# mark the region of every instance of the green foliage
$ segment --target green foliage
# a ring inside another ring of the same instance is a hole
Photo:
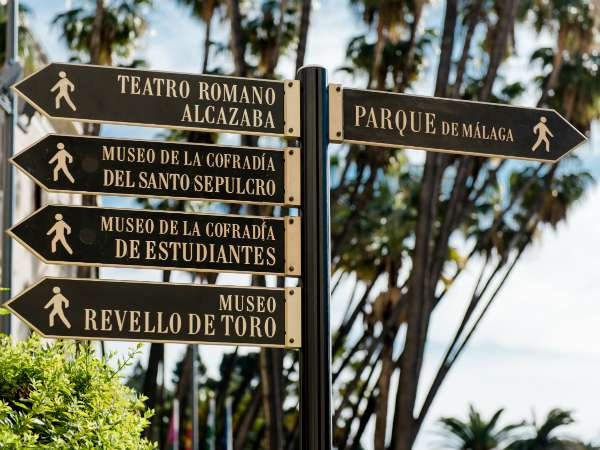
[[[283,18],[277,16],[281,13],[279,2],[272,0],[262,0],[251,5],[254,6],[245,12],[242,24],[244,36],[244,41],[248,43],[248,48],[252,57],[248,59],[248,66],[255,72],[261,76],[270,76],[271,74],[266,73],[269,60],[272,56],[273,48],[279,32],[279,24],[281,20],[281,35],[280,48],[276,51],[281,55],[292,43],[296,34],[297,17],[295,8],[286,8],[283,12]]]
[[[99,63],[103,65],[112,65],[116,62],[125,62],[131,66],[137,66],[145,64],[140,60],[132,59],[134,52],[139,40],[145,33],[147,24],[143,13],[152,5],[152,0],[120,0],[106,5],[102,15],[102,22],[99,43]],[[72,61],[88,63],[89,56],[95,30],[94,25],[97,13],[94,3],[90,2],[83,6],[75,7],[57,15],[53,20],[53,24],[61,30],[62,37],[67,47],[73,52]]]
[[[498,429],[498,422],[504,410],[498,410],[488,422],[471,406],[467,422],[453,417],[445,417],[439,420],[445,440],[442,447],[460,450],[494,450],[498,449],[511,450],[599,450],[597,446],[568,438],[559,437],[556,429],[575,423],[571,412],[559,408],[551,409],[542,423],[538,425],[535,420],[528,422],[524,421],[516,424],[509,424],[502,428]],[[516,435],[516,430],[520,431]]]
[[[114,356],[99,360],[90,345],[78,345],[60,341],[53,344],[42,343],[38,337],[34,336],[25,341],[14,343],[5,336],[0,339],[0,441],[2,448],[21,449],[151,449],[155,446],[140,436],[152,414],[150,410],[145,410],[143,398],[121,383],[119,376],[121,371],[135,355],[137,351],[130,353],[127,359],[116,362],[117,370],[109,365]]]
[[[556,436],[556,429],[560,427],[572,424],[574,420],[570,411],[561,410],[557,408],[550,411],[547,416],[544,422],[538,427],[534,420],[535,434],[531,437],[517,440],[508,446],[506,450],[567,450],[575,447]]]
[[[426,56],[436,39],[436,32],[432,29],[426,29],[414,45],[410,40],[387,41],[383,49],[380,78],[387,81],[387,88],[394,90],[394,85],[401,78],[400,73],[407,59],[409,52],[413,52],[408,73],[409,77],[405,84],[409,85],[418,80],[420,74],[425,68]],[[346,47],[346,58],[349,64],[341,67],[337,70],[350,74],[355,78],[369,76],[376,44],[368,35],[361,34],[352,38]]]
[[[384,271],[394,273],[392,266],[399,270],[398,259],[407,256],[408,242],[412,237],[416,218],[415,205],[419,179],[414,167],[396,150],[390,151],[380,150],[379,156],[384,155],[389,162],[387,166],[377,167],[375,161],[366,171],[363,151],[351,151],[347,157],[347,164],[355,163],[358,167],[356,171],[350,175],[346,172],[346,179],[341,181],[341,186],[347,187],[343,191],[334,189],[335,201],[335,213],[332,217],[332,234],[340,239],[334,255],[334,270],[353,272],[362,280],[370,280],[375,274]],[[365,190],[369,190],[368,201],[357,201],[357,198],[366,199]],[[351,236],[350,240],[342,240],[341,236]],[[359,185],[364,190],[358,191]]]
[[[32,32],[28,26],[28,19],[31,14],[30,10],[24,5],[20,5],[19,12],[18,49],[20,61],[24,68],[25,73],[28,74],[37,69],[44,61],[44,57],[36,40]],[[5,56],[7,29],[7,9],[6,5],[0,5],[0,65],[4,64]]]
[[[599,74],[600,56],[597,52],[575,52],[562,62],[558,76],[558,85],[551,90],[546,106],[560,110],[581,132],[588,130],[592,121],[600,118],[600,78]],[[554,54],[552,48],[540,48],[533,53],[531,58],[532,62],[540,63],[543,68],[551,67]],[[548,81],[548,75],[540,75],[535,79],[539,86],[543,87]]]
[[[523,426],[523,423],[509,425],[499,428],[498,422],[503,412],[501,408],[488,421],[481,417],[480,413],[471,406],[469,412],[469,416],[467,422],[453,417],[445,417],[439,420],[448,439],[448,448],[463,450],[492,450],[496,449],[510,438],[517,429]]]

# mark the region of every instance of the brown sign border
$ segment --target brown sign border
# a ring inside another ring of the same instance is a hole
[[[52,264],[68,266],[101,267],[109,267],[165,270],[180,271],[196,273],[230,273],[260,275],[269,275],[297,277],[301,276],[301,216],[288,216],[282,217],[205,213],[155,210],[128,208],[105,208],[93,206],[75,205],[44,205],[31,213],[16,223],[9,229],[5,231],[8,235],[16,241],[45,264]],[[115,209],[123,211],[148,212],[157,212],[173,214],[199,215],[217,217],[231,217],[254,218],[264,220],[279,220],[284,221],[284,249],[284,260],[285,272],[262,272],[215,269],[199,269],[164,266],[116,264],[96,264],[84,262],[50,261],[46,259],[41,255],[29,244],[13,233],[12,229],[32,218],[47,206],[52,206],[64,208],[85,208],[110,210]]]
[[[128,197],[140,198],[173,199],[214,202],[233,204],[246,204],[267,205],[291,207],[297,207],[301,206],[300,163],[300,147],[268,148],[241,146],[227,146],[223,145],[173,141],[175,144],[203,147],[211,147],[220,148],[225,147],[233,149],[245,149],[270,152],[284,152],[284,171],[283,175],[285,203],[271,202],[264,202],[241,200],[230,200],[209,198],[168,195],[163,196],[146,194],[117,193],[77,190],[51,189],[16,162],[16,158],[51,136],[64,136],[59,133],[48,133],[11,157],[8,162],[17,168],[46,192],[58,193]],[[169,143],[168,141],[162,141],[126,138],[118,138],[105,136],[69,135],[69,137],[93,139],[117,139],[130,142]]]
[[[466,102],[514,108],[531,109],[542,111],[550,111],[556,114],[566,122],[577,133],[584,139],[581,142],[558,158],[554,160],[508,156],[478,152],[470,152],[409,145],[402,146],[402,145],[368,141],[349,140],[344,138],[343,109],[343,93],[344,87],[340,84],[329,84],[328,88],[329,98],[329,140],[333,143],[345,143],[376,146],[390,148],[403,148],[420,150],[465,156],[476,156],[480,157],[529,161],[553,164],[557,163],[579,147],[587,142],[587,138],[559,113],[555,109],[541,108],[533,108],[516,105],[510,105],[495,103],[447,98],[442,99],[464,103]],[[373,91],[393,95],[402,96],[407,94],[382,91]],[[411,94],[410,97],[423,97],[429,99],[436,98],[431,96],[415,95]],[[363,89],[352,89],[367,92],[371,90]]]
[[[86,119],[64,117],[53,115],[46,111],[30,98],[17,88],[20,83],[36,75],[56,62],[51,62],[14,84],[11,89],[32,106],[41,114],[48,118],[73,122],[104,124],[129,125],[145,127],[149,127],[195,131],[202,131],[212,133],[227,133],[260,136],[271,136],[289,138],[296,138],[300,136],[300,82],[296,80],[276,80],[247,77],[239,77],[220,75],[201,75],[203,77],[214,77],[266,82],[282,83],[284,90],[283,108],[284,112],[284,133],[255,132],[226,129],[194,127],[147,123]],[[160,72],[155,70],[85,64],[61,63],[61,65],[76,66],[81,66],[104,69],[111,69],[152,72]],[[180,75],[199,76],[199,75],[187,72],[171,72]]]
[[[177,283],[169,283],[142,281],[98,279],[85,279],[70,277],[42,277],[36,282],[1,305],[25,323],[30,328],[45,338],[113,341],[130,342],[173,343],[213,345],[243,346],[277,348],[300,349],[302,344],[301,337],[301,307],[302,291],[300,287],[273,288],[268,287],[246,286],[216,285],[197,285],[198,287],[233,288],[264,290],[285,291],[285,336],[286,344],[282,345],[258,344],[254,343],[233,344],[225,342],[176,340],[161,340],[114,338],[106,338],[100,339],[95,337],[75,336],[65,336],[45,334],[12,308],[11,304],[26,294],[31,290],[46,280],[69,280],[110,283],[155,285],[194,286],[193,284]]]

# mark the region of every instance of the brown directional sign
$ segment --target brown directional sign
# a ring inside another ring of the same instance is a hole
[[[343,89],[338,85],[330,85],[330,139],[334,142],[344,142],[391,147],[406,147],[441,152],[492,157],[533,160],[544,162],[555,162],[586,140],[582,134],[554,110],[518,107],[506,105],[428,97],[355,89]]]
[[[46,263],[77,265],[153,268],[210,272],[237,272],[296,276],[300,275],[300,217],[290,217],[284,218],[206,214],[74,206],[46,205],[11,228],[8,233]]]
[[[231,147],[215,145],[119,139],[114,138],[59,135],[48,135],[13,157],[12,162],[46,190],[57,192],[84,193],[206,200],[233,202],[274,204],[291,206],[300,204],[300,149],[288,148],[279,150],[243,147]]]
[[[50,338],[64,338],[166,342],[205,343],[300,348],[300,288],[264,288],[134,282],[82,279],[44,278],[27,290],[7,302],[5,306],[43,336]]]
[[[91,122],[103,122],[172,128],[295,137],[299,136],[299,83],[293,80],[281,81],[177,73],[99,66],[52,63],[16,84],[14,88],[20,96],[44,114],[52,118]]]

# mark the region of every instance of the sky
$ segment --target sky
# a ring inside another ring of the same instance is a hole
[[[553,406],[574,410],[576,423],[564,429],[565,434],[600,442],[600,425],[597,402],[600,389],[600,307],[597,254],[600,247],[600,188],[594,187],[572,211],[567,222],[557,228],[544,230],[524,256],[480,326],[476,334],[448,377],[436,400],[415,448],[421,450],[439,447],[440,439],[435,421],[441,416],[466,416],[468,404],[474,404],[487,417],[500,408],[505,408],[504,423],[536,417],[540,421]],[[185,10],[169,0],[159,0],[148,14],[151,29],[143,42],[139,56],[146,58],[151,69],[198,73],[201,64],[203,28]],[[351,36],[364,28],[346,0],[320,0],[316,5],[308,44],[307,63],[322,65],[328,69],[331,82],[360,85],[360,80],[353,80],[336,69],[343,65],[346,45]],[[465,308],[465,300],[478,271],[476,260],[455,285],[448,297],[434,312],[425,362],[423,388],[428,385]],[[73,2],[61,0],[30,0],[24,2],[32,9],[31,26],[51,61],[68,61],[68,55],[60,39],[59,30],[50,24],[52,17]],[[550,36],[535,36],[527,29],[521,28],[517,30],[518,57],[502,67],[501,74],[509,80],[521,79],[529,73],[528,61],[533,45],[550,40]],[[577,150],[583,162],[596,176],[600,176],[600,148],[598,144],[598,127],[595,123],[590,143]],[[111,125],[103,127],[103,135],[136,138],[156,138],[158,130]],[[160,280],[159,271],[111,269],[102,271],[102,277],[119,279]],[[427,11],[426,23],[441,29],[443,2],[435,0]],[[432,67],[427,67],[414,89],[417,94],[432,95]],[[230,348],[200,345],[200,351],[205,361],[219,361],[221,352]],[[280,74],[293,78],[293,58],[286,56],[280,66]],[[179,359],[183,346],[169,345],[167,351],[169,366]],[[245,284],[248,278],[229,275],[219,278],[219,284]],[[333,323],[337,323],[345,307],[334,297],[332,305]],[[127,200],[103,198],[103,205],[123,206]],[[527,94],[519,101],[524,105],[534,105],[536,98]],[[176,274],[175,281],[188,281],[190,275]],[[223,34],[229,32],[223,24],[218,24],[217,33]],[[424,157],[424,152],[412,152],[411,157],[417,160]],[[370,429],[364,436],[365,445],[372,441]],[[223,136],[222,143],[236,142],[232,136]],[[209,369],[214,375],[217,365],[209,363]]]

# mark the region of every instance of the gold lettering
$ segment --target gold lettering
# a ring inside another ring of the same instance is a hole
[[[84,313],[84,330],[89,331],[91,330],[95,331],[97,330],[96,317],[96,311],[92,309],[85,308]]]

